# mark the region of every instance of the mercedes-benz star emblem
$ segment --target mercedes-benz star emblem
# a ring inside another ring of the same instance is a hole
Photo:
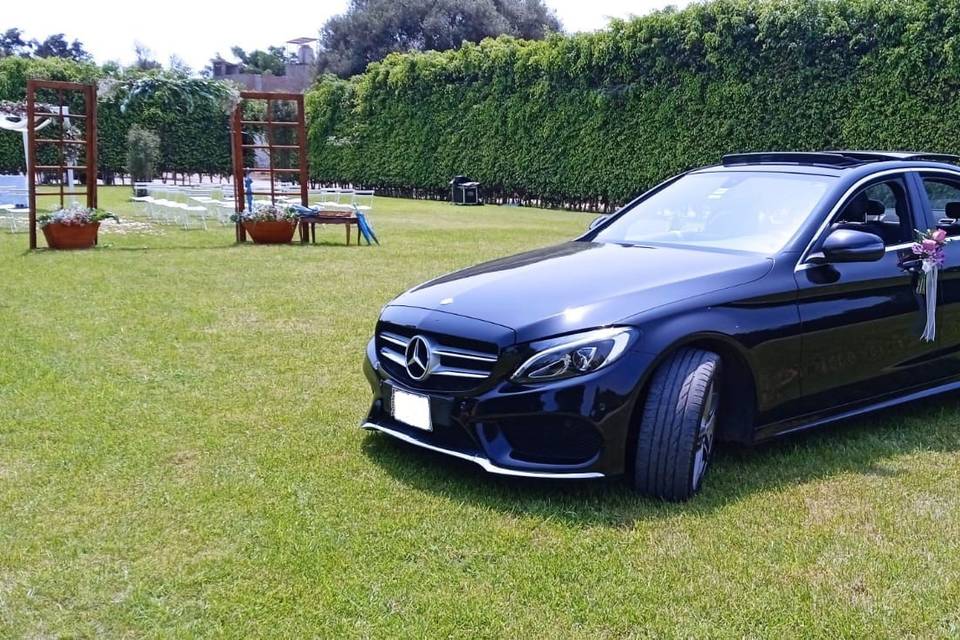
[[[405,353],[406,369],[411,378],[417,381],[422,381],[428,377],[436,364],[436,357],[429,342],[425,337],[417,335],[413,337],[407,345]]]

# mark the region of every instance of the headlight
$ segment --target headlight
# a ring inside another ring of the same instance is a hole
[[[515,382],[530,383],[553,381],[590,373],[610,364],[622,355],[635,334],[633,329],[622,327],[591,331],[533,344],[535,348],[542,346],[541,350],[523,363],[511,377]]]

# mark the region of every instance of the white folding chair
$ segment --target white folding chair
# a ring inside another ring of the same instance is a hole
[[[16,207],[7,210],[11,215],[10,233],[26,233],[29,229],[29,217],[30,209],[27,207]]]
[[[219,201],[219,208],[217,212],[217,218],[220,224],[223,226],[229,225],[232,221],[231,216],[236,213],[236,204],[232,201]]]
[[[320,189],[320,194],[319,202],[313,202],[312,205],[326,211],[350,211],[353,209],[352,200],[354,193],[354,189],[343,189],[327,188],[325,189]]]
[[[353,192],[352,201],[354,208],[364,212],[367,212],[371,210],[373,205],[373,200],[375,192],[372,190],[357,190]]]

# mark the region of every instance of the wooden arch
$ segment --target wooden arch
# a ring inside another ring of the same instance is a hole
[[[301,205],[308,206],[309,160],[307,154],[304,103],[304,95],[296,93],[241,91],[241,100],[234,111],[231,123],[232,154],[236,208],[239,213],[245,211],[247,194],[244,181],[247,171],[261,171],[269,174],[270,186],[269,191],[251,191],[251,195],[270,196],[271,203],[276,203],[278,196],[277,177],[286,174],[294,174],[298,176]],[[243,105],[246,100],[266,100],[265,120],[245,120],[243,114]],[[294,120],[275,120],[275,103],[295,103],[297,112]],[[245,167],[246,150],[267,154],[268,166],[264,168]],[[284,151],[297,151],[297,166],[277,166],[277,155],[282,155]],[[295,132],[295,144],[276,140],[285,136],[277,134],[291,129]],[[266,138],[261,142],[255,141],[248,130],[260,127]],[[236,226],[236,237],[238,242],[246,241],[246,233],[239,222]],[[248,141],[243,140],[246,132],[248,136]]]
[[[97,208],[97,98],[95,85],[69,82],[40,80],[28,80],[26,110],[28,126],[28,147],[29,241],[30,249],[37,249],[37,197],[58,197],[61,209],[65,206],[65,196],[86,196],[86,207]],[[53,119],[59,123],[59,136],[52,137],[44,131],[45,137],[38,137],[36,122],[46,119]],[[37,172],[57,175],[59,188],[37,192]],[[47,144],[56,147],[57,162],[53,164],[40,164],[41,159],[37,144]],[[70,92],[79,92],[83,100],[83,113],[77,113],[69,108],[66,95]],[[84,173],[84,188],[71,187],[67,191],[68,177],[75,171]],[[56,93],[57,101],[38,104],[37,90],[48,90]],[[69,123],[82,123],[83,136],[79,137],[67,134]],[[83,154],[69,152],[68,149],[83,149]]]

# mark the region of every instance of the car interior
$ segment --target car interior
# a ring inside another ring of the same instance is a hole
[[[872,185],[861,191],[845,206],[833,226],[834,229],[850,229],[870,233],[880,237],[886,246],[892,246],[910,242],[912,237],[910,215],[905,191],[902,184],[896,180]]]
[[[946,231],[949,237],[953,237],[960,236],[960,202],[947,202],[944,206],[943,215],[938,217],[938,227]]]

